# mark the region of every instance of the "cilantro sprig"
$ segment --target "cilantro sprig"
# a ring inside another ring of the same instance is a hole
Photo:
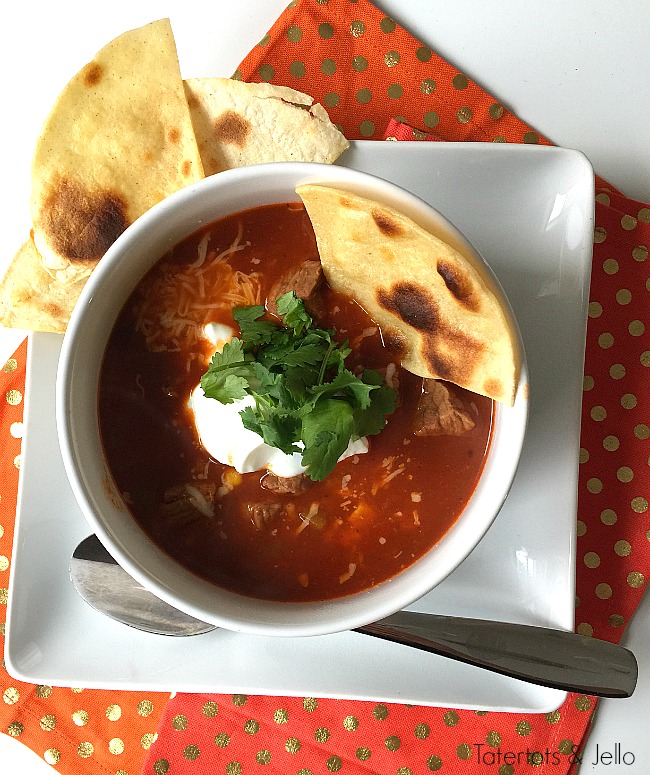
[[[312,480],[321,480],[331,473],[350,441],[379,433],[386,424],[386,417],[396,409],[396,392],[386,385],[378,372],[367,368],[358,377],[344,365],[351,351],[348,342],[339,343],[334,339],[335,331],[315,327],[301,300],[291,291],[277,299],[278,312],[282,317],[282,325],[263,319],[265,308],[260,305],[232,309],[241,334],[223,346],[223,351],[215,353],[201,383],[205,395],[226,404],[252,395],[256,404],[244,408],[239,414],[245,427],[261,436],[266,443],[288,454],[302,453],[302,462]]]

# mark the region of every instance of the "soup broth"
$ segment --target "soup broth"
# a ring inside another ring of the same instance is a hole
[[[458,436],[418,435],[416,415],[424,380],[402,369],[382,331],[354,300],[337,294],[325,285],[319,290],[319,327],[335,329],[338,341],[349,340],[352,351],[345,365],[377,369],[398,392],[398,406],[379,435],[369,437],[369,451],[340,461],[330,475],[320,482],[303,481],[299,492],[282,493],[270,488],[266,470],[243,474],[213,459],[201,444],[187,400],[205,371],[216,346],[205,336],[205,325],[215,323],[239,333],[231,308],[264,303],[277,280],[306,260],[319,261],[314,235],[305,210],[300,203],[284,203],[247,210],[208,225],[179,243],[153,267],[135,290],[119,315],[107,345],[101,374],[98,413],[106,460],[118,489],[138,524],[170,557],[203,578],[245,595],[282,601],[310,601],[337,598],[383,583],[417,560],[449,530],[475,489],[489,445],[493,410],[492,400],[454,388],[454,392],[473,418],[474,427]]]

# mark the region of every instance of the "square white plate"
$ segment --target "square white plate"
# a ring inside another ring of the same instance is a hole
[[[414,610],[505,620],[568,630],[573,629],[577,477],[584,346],[593,227],[593,171],[579,152],[555,148],[478,144],[355,142],[340,163],[384,177],[422,196],[457,225],[484,255],[499,277],[518,315],[527,353],[531,387],[529,428],[519,471],[503,509],[484,539],[452,575],[413,606]],[[16,679],[39,684],[146,690],[338,697],[414,704],[546,713],[562,704],[565,694],[355,633],[299,639],[272,639],[218,631],[190,638],[171,638],[143,633],[107,619],[86,605],[74,590],[68,576],[69,558],[77,543],[90,532],[67,483],[56,437],[54,391],[60,336],[37,333],[30,341],[25,413],[26,425],[6,638],[6,668]]]

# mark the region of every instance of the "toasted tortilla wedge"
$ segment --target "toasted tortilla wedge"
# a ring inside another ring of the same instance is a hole
[[[3,325],[63,332],[84,282],[115,239],[144,212],[171,193],[204,177],[203,157],[208,174],[238,166],[280,160],[332,162],[349,146],[320,105],[313,105],[312,98],[292,89],[264,84],[246,84],[226,79],[197,79],[183,84],[169,19],[163,19],[123,34],[107,45],[68,83],[56,102],[39,136],[33,159],[31,207],[33,234],[20,251],[0,285]],[[29,272],[34,271],[34,283],[29,283]],[[43,305],[39,305],[38,294],[43,294]]]
[[[509,405],[513,404],[519,375],[520,357],[517,340],[496,291],[474,263],[448,244],[393,209],[355,194],[319,185],[303,185],[296,189],[304,203],[315,231],[320,256],[326,278],[332,288],[354,298],[382,328],[385,339],[407,370],[424,377],[442,379]]]
[[[248,83],[222,78],[207,78],[185,80],[185,89],[206,176],[228,169],[260,163],[284,161],[303,161],[333,163],[350,144],[330,120],[324,108],[307,95],[290,88],[263,83]]]
[[[59,283],[69,284],[88,276],[107,249],[127,226],[152,206],[173,192],[204,176],[183,86],[172,30],[167,18],[120,35],[106,46],[68,83],[55,104],[40,134],[33,159],[31,210],[35,244],[43,259],[44,266]]]
[[[42,258],[38,252],[31,236],[20,248],[7,269],[0,285],[0,324],[9,328],[19,328],[33,331],[64,332],[69,318],[84,285],[83,279],[64,285],[51,276],[43,267]]]

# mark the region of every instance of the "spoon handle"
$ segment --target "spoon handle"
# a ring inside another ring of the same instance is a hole
[[[621,646],[568,632],[526,625],[401,611],[377,622],[358,628],[358,632],[444,656],[529,682],[563,690],[607,697],[628,697],[634,692],[638,671],[634,654]],[[104,548],[94,534],[79,544],[73,553],[70,568],[73,584],[84,600],[103,613],[126,624],[152,632],[173,635],[186,635],[209,631],[214,627],[177,611],[137,584]]]
[[[630,651],[619,645],[568,632],[533,626],[402,611],[377,622],[358,628],[358,632],[483,667],[494,672],[553,688],[596,696],[621,698],[631,696],[636,685],[638,670],[636,659]]]

